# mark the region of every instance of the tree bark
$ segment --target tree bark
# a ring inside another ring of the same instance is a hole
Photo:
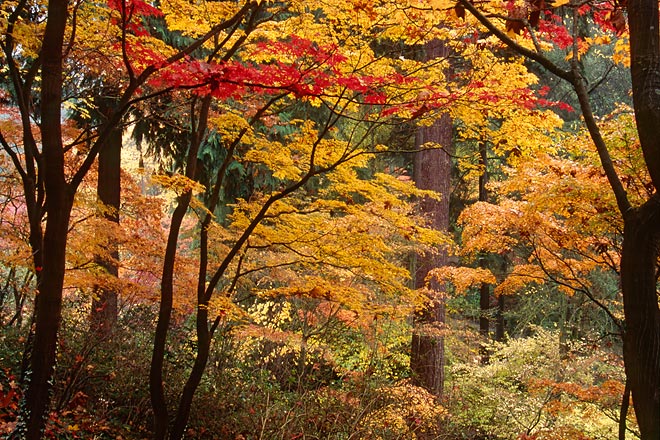
[[[414,179],[418,188],[434,190],[442,195],[441,201],[426,198],[420,201],[421,211],[429,218],[429,226],[439,231],[447,231],[449,227],[449,209],[451,166],[451,157],[449,153],[452,147],[453,132],[452,121],[448,114],[443,114],[430,126],[423,126],[418,129],[416,137],[416,145],[419,150],[414,156]],[[414,316],[415,326],[412,337],[411,358],[411,369],[414,383],[425,388],[438,397],[442,397],[444,382],[444,338],[443,334],[445,321],[444,290],[436,281],[430,281],[428,306]],[[430,270],[447,264],[448,258],[447,252],[441,249],[436,255],[417,256],[414,277],[415,288],[423,288],[427,274]],[[448,48],[438,39],[427,44],[425,56],[427,61],[448,55]],[[443,148],[424,149],[424,144],[431,142]]]
[[[177,205],[172,215],[168,239],[164,258],[160,302],[151,361],[149,379],[151,402],[154,415],[154,439],[163,440],[167,438],[169,419],[165,395],[163,371],[168,332],[171,318],[173,303],[173,280],[179,231],[191,199],[191,192],[186,192],[177,198]]]
[[[182,223],[192,198],[192,192],[188,190],[177,197],[177,204],[172,216],[165,253],[162,273],[160,302],[149,376],[151,403],[154,414],[154,439],[161,440],[168,438],[169,432],[169,418],[165,396],[163,368],[167,337],[173,308],[174,280],[174,273],[179,234]],[[198,160],[197,155],[206,129],[209,110],[212,96],[208,95],[203,99],[198,119],[195,113],[195,105],[191,107],[191,121],[192,133],[186,163],[185,176],[190,179],[196,178]],[[191,387],[189,378],[181,402],[186,406],[183,428],[187,422],[187,417],[196,385]],[[204,320],[204,327],[208,326],[206,315],[201,318],[198,312],[197,322],[199,331],[200,319]],[[198,347],[198,351],[208,351],[208,347]],[[180,436],[184,434],[179,422]],[[199,344],[209,344],[204,340],[200,340]],[[197,377],[195,372],[198,370],[194,368],[193,376]],[[195,367],[200,362],[196,358]],[[203,364],[204,368],[206,364],[205,358]],[[199,380],[204,369],[199,374]]]
[[[621,278],[624,301],[625,324],[626,328],[624,339],[624,360],[626,373],[633,399],[634,407],[642,439],[660,439],[660,312],[658,308],[656,265],[660,240],[660,198],[657,194],[641,207],[629,213],[625,218],[624,239],[621,266]]]
[[[489,338],[490,326],[489,317],[491,306],[490,299],[490,285],[483,282],[480,286],[480,304],[479,327],[479,331],[482,341],[482,345],[480,351],[482,363],[488,363],[489,359],[488,349],[486,345]],[[487,167],[488,167],[488,159],[486,143],[480,141],[479,146],[480,158],[479,163],[482,168],[481,174],[479,177],[479,183],[478,200],[481,202],[488,202],[488,195],[487,186],[489,178]],[[480,268],[487,268],[487,262],[485,258],[479,258],[479,264]]]
[[[428,390],[438,397],[442,396],[444,383],[444,338],[442,334],[445,322],[444,289],[435,281],[431,281],[429,288],[429,303],[426,309],[415,316],[415,330],[412,337],[411,366],[414,382]],[[450,156],[443,148],[416,152],[414,167],[414,177],[417,187],[424,189],[429,189],[439,192],[442,196],[442,200],[423,199],[420,204],[422,212],[428,215],[430,226],[438,230],[445,231],[449,228],[449,203],[451,164]],[[419,147],[428,142],[434,142],[446,148],[450,148],[452,140],[452,120],[446,113],[430,127],[423,127],[419,129],[416,142]],[[436,255],[426,256],[418,256],[414,276],[415,288],[423,288],[427,274],[430,270],[447,264],[448,256],[444,250],[440,250]]]
[[[98,171],[97,194],[98,203],[102,206],[97,215],[110,222],[119,225],[120,195],[121,152],[123,131],[121,127],[115,126],[111,131],[103,148],[99,151],[98,162]],[[92,302],[90,321],[91,330],[99,339],[107,339],[114,327],[118,314],[118,293],[115,288],[104,285],[97,285],[94,290],[95,296]],[[119,247],[117,242],[111,238],[108,244],[107,254],[110,258],[96,257],[97,264],[111,276],[118,278],[119,274],[118,266],[119,254]],[[106,115],[112,107],[106,98],[101,98],[99,109],[102,115]]]
[[[660,198],[657,192],[645,204],[636,209],[623,212],[625,224],[621,269],[621,275],[626,329],[624,339],[624,363],[642,439],[660,439],[660,311],[658,307],[657,276],[657,263],[660,240]],[[660,126],[660,43],[658,2],[654,0],[629,0],[627,4],[630,35],[631,71],[634,107],[639,139],[649,173],[656,190],[660,187],[660,138],[657,131]]]
[[[61,318],[62,294],[65,269],[65,255],[69,218],[73,200],[65,180],[61,124],[62,70],[62,57],[63,41],[67,18],[67,0],[49,0],[48,13],[41,54],[42,64],[41,102],[41,127],[43,160],[47,165],[44,170],[44,184],[47,201],[45,233],[43,239],[43,267],[35,267],[36,271],[41,274],[37,288],[34,340],[31,357],[31,370],[28,374],[28,385],[25,395],[25,405],[17,431],[25,427],[24,439],[37,440],[42,437],[51,397],[52,379],[56,358],[57,336]]]

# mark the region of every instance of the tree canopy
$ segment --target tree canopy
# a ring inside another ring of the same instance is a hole
[[[660,436],[657,273],[657,110],[658,4],[649,0],[619,2],[419,0],[245,1],[129,0],[15,0],[0,5],[0,272],[0,419],[9,438],[225,438],[500,438],[553,439],[614,437],[651,439]],[[442,341],[442,392],[415,379],[421,361],[409,344],[420,333]],[[445,154],[448,189],[430,190],[420,174],[439,153]],[[436,313],[441,304],[444,322],[420,321],[418,317]],[[429,134],[442,123],[448,139],[440,141]]]

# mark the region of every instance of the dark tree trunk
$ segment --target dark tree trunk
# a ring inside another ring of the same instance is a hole
[[[191,193],[187,192],[177,198],[177,205],[173,213],[164,258],[160,301],[151,362],[149,379],[151,402],[154,413],[154,439],[163,440],[167,438],[169,419],[165,395],[163,371],[168,332],[171,318],[173,303],[173,285],[174,267],[178,242],[178,234],[191,200]]]
[[[489,359],[488,349],[486,345],[489,338],[490,327],[489,316],[491,308],[491,302],[490,285],[483,282],[480,286],[480,304],[479,327],[479,332],[482,340],[481,355],[481,359],[482,363],[487,363]],[[480,158],[479,163],[482,168],[481,174],[479,177],[479,183],[478,200],[481,202],[488,202],[488,196],[487,185],[489,180],[488,169],[488,159],[486,143],[480,141],[479,148]],[[479,258],[479,266],[482,268],[487,268],[487,262],[485,258]]]
[[[172,216],[165,253],[162,273],[160,302],[149,376],[151,401],[154,414],[154,439],[159,440],[165,440],[170,435],[169,418],[165,396],[163,371],[164,363],[164,358],[173,305],[174,281],[174,269],[178,244],[179,231],[192,198],[192,191],[188,191],[177,197],[177,204]],[[207,96],[203,100],[198,120],[196,118],[194,104],[191,113],[191,126],[198,128],[193,128],[186,163],[185,176],[191,179],[195,178],[197,171],[197,154],[206,129],[211,97]],[[198,340],[198,355],[191,375],[197,379],[198,363],[203,364],[196,384],[192,385],[190,378],[185,386],[181,404],[186,408],[182,411],[179,407],[176,426],[181,437],[186,424],[193,395],[204,369],[208,355],[208,343],[205,339],[202,330],[202,340]],[[203,326],[208,330],[206,314],[202,316],[198,313],[197,321],[198,333],[200,325],[200,318],[204,321]],[[199,350],[206,354],[203,359],[199,359]],[[205,283],[205,278],[199,281]],[[183,421],[178,420],[183,416]]]
[[[35,305],[35,330],[31,358],[31,370],[28,374],[28,385],[25,395],[25,403],[18,429],[25,427],[24,439],[39,440],[42,436],[49,407],[53,373],[56,359],[57,335],[61,318],[62,294],[65,266],[65,255],[69,218],[73,199],[65,180],[61,124],[62,70],[62,52],[68,2],[64,0],[49,0],[48,15],[41,54],[42,68],[41,99],[41,125],[43,160],[47,165],[43,171],[46,197],[48,201],[46,226],[43,241],[43,267],[35,267],[40,274]]]
[[[504,295],[499,295],[497,298],[497,316],[496,325],[495,340],[499,342],[503,342],[505,338],[505,321],[504,317],[505,307],[505,299]]]
[[[179,440],[183,438],[185,433],[185,429],[187,425],[194,396],[205,371],[209,356],[212,337],[215,329],[219,323],[219,317],[209,329],[208,314],[208,300],[198,306],[197,311],[196,323],[197,333],[197,351],[194,363],[190,374],[183,389],[170,437],[170,440]]]
[[[123,129],[116,125],[109,134],[106,142],[99,153],[98,164],[97,198],[101,208],[97,214],[108,221],[119,225],[121,154]],[[92,303],[90,322],[92,332],[100,339],[107,339],[111,333],[117,320],[118,310],[118,292],[113,288],[106,285],[97,285],[94,290],[95,296]],[[96,257],[96,262],[110,275],[117,278],[119,274],[118,268],[119,252],[118,243],[111,238],[108,244],[107,254],[109,258]],[[109,106],[106,99],[102,98],[99,109],[102,114],[107,114]]]
[[[657,265],[660,240],[660,198],[657,193],[640,208],[623,212],[625,224],[621,269],[622,286],[626,329],[624,339],[624,360],[635,412],[643,440],[660,439],[660,311],[658,307],[657,276]],[[657,0],[629,0],[627,4],[630,33],[631,71],[634,108],[640,143],[648,170],[656,190],[660,187],[660,94],[660,42],[658,4]]]
[[[633,399],[635,411],[642,439],[660,439],[660,312],[658,308],[657,285],[657,266],[658,246],[660,242],[660,198],[657,194],[640,208],[629,213],[625,218],[624,241],[621,266],[621,273],[626,329],[624,339],[624,357],[626,373]]]

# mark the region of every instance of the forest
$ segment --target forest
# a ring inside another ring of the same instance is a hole
[[[192,0],[2,0],[0,8],[0,437],[15,440],[63,439],[128,440],[296,440],[300,439],[535,440],[660,439],[660,309],[658,304],[660,232],[660,25],[657,0]]]

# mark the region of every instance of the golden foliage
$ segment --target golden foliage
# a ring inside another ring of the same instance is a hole
[[[469,289],[482,284],[496,284],[496,279],[491,270],[479,268],[444,266],[439,268],[432,269],[427,276],[427,283],[432,278],[441,283],[445,282],[449,282],[453,284],[457,293],[462,294],[468,291]]]
[[[506,169],[507,178],[492,184],[491,188],[500,196],[497,204],[478,202],[464,210],[458,220],[462,228],[461,255],[469,259],[483,253],[495,253],[507,257],[513,264],[511,271],[495,289],[496,294],[508,294],[523,290],[527,284],[552,282],[569,295],[576,291],[592,288],[587,275],[596,270],[618,270],[620,255],[620,242],[623,225],[607,182],[601,170],[596,153],[590,148],[588,136],[582,133],[570,138],[564,137],[557,153],[538,153],[535,160],[518,160]],[[613,160],[633,200],[637,202],[647,196],[650,185],[635,138],[630,109],[621,108],[603,122],[603,133],[611,147]]]

